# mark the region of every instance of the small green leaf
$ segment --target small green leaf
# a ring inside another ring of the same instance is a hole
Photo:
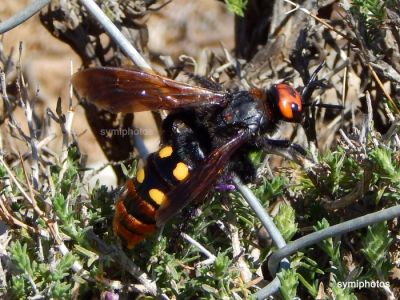
[[[214,265],[215,275],[217,278],[223,276],[227,271],[229,267],[230,263],[230,259],[225,254],[221,252],[220,254],[219,252],[214,262]]]
[[[362,241],[363,247],[361,250],[364,256],[371,265],[377,274],[378,278],[387,278],[390,267],[387,256],[388,256],[388,251],[392,241],[392,238],[390,237],[386,222],[382,222],[369,227],[367,233]]]
[[[203,290],[207,292],[208,293],[214,294],[218,294],[218,290],[215,288],[207,284],[202,284],[201,286]]]
[[[10,245],[10,251],[12,260],[16,263],[21,272],[29,274],[29,276],[33,277],[34,273],[30,258],[27,252],[27,244],[21,245],[20,241],[16,240],[18,241],[14,242]]]
[[[332,291],[333,297],[334,295],[333,299],[342,300],[357,300],[357,298],[349,289],[345,288],[341,288],[336,285],[333,285],[331,289]]]
[[[299,281],[298,276],[295,270],[293,269],[289,269],[287,270],[283,270],[279,273],[277,275],[281,282],[280,291],[283,298],[283,299],[288,300],[293,300],[296,296],[297,292],[297,288]]]
[[[278,213],[274,218],[274,222],[281,233],[285,240],[286,241],[290,241],[290,240],[297,231],[298,229],[295,219],[296,213],[295,215],[295,210],[289,205],[284,204],[279,207],[279,209]]]
[[[25,284],[25,280],[22,276],[18,275],[16,275],[11,277],[11,282],[14,299],[26,299],[26,295],[29,295],[28,287],[26,283]]]
[[[228,8],[228,10],[237,15],[243,17],[244,15],[244,11],[247,4],[248,0],[225,0],[225,2]]]

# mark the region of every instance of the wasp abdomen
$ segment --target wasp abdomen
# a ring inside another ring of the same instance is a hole
[[[138,168],[135,180],[128,180],[126,184],[125,191],[117,201],[113,223],[113,230],[119,237],[123,239],[128,248],[132,248],[141,241],[148,235],[154,232],[156,228],[155,215],[158,208],[166,201],[168,192],[174,187],[189,176],[191,167],[182,161],[172,147],[168,145],[163,147],[157,152],[153,153],[148,157],[144,168]]]

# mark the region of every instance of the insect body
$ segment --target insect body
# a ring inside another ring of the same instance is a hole
[[[284,140],[277,141],[269,139],[266,134],[273,132],[277,127],[278,121],[300,122],[302,115],[302,98],[293,88],[285,84],[274,85],[267,91],[252,89],[248,91],[222,91],[183,84],[155,74],[133,69],[107,68],[92,68],[76,73],[72,80],[74,86],[82,96],[102,108],[115,112],[132,112],[161,109],[171,111],[163,123],[162,146],[158,152],[153,153],[148,157],[144,168],[139,169],[135,179],[127,181],[125,191],[116,204],[113,226],[115,233],[123,239],[130,249],[159,227],[189,203],[202,201],[213,185],[222,180],[220,175],[235,172],[245,181],[249,181],[255,174],[254,168],[248,159],[248,151],[255,149],[261,149],[272,146],[291,147],[291,142]]]
[[[126,189],[124,193],[117,202],[113,223],[114,232],[118,234],[126,243],[128,248],[132,248],[148,234],[153,232],[156,228],[155,223],[155,217],[157,209],[166,201],[166,193],[188,177],[193,167],[181,161],[177,153],[171,145],[164,145],[159,151],[150,155],[147,159],[145,167],[138,169],[135,180],[128,180],[126,184]]]

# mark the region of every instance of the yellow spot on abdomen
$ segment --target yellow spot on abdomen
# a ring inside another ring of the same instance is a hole
[[[159,157],[161,158],[165,158],[171,156],[172,152],[173,152],[173,148],[170,146],[166,146],[162,148],[159,152]]]
[[[176,179],[180,181],[184,180],[188,175],[189,174],[189,170],[186,164],[179,162],[176,166],[174,170],[173,169],[173,174]]]
[[[150,189],[148,193],[149,193],[150,198],[159,205],[160,205],[164,202],[165,198],[166,198],[164,193],[161,191],[157,189]]]
[[[136,175],[136,179],[138,181],[136,182],[143,183],[145,177],[145,173],[143,168],[141,168],[137,171]]]

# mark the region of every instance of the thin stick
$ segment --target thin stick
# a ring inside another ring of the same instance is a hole
[[[31,149],[31,155],[32,159],[31,160],[32,180],[33,186],[35,190],[38,190],[39,186],[39,155],[37,145],[36,130],[33,118],[33,108],[31,105],[30,100],[26,99],[24,107],[25,109],[25,113],[27,120],[29,131],[30,136],[29,137],[29,144]],[[25,85],[23,88],[26,89]]]
[[[23,159],[20,153],[18,153],[18,154],[22,168],[25,179],[30,195],[31,198],[33,202],[32,204],[33,206],[37,206],[36,199],[35,200],[33,189],[28,176]]]
[[[2,219],[12,225],[16,225],[28,231],[29,232],[36,234],[42,234],[39,230],[24,223],[12,215],[7,209],[4,204],[6,201],[5,195],[1,195],[0,208],[0,216],[2,216]],[[44,234],[47,238],[49,238],[48,232],[47,234]]]
[[[48,227],[50,231],[50,232],[57,243],[57,244],[61,244],[61,239],[58,235],[56,231],[54,229],[52,225],[52,221],[51,221],[47,218],[45,214],[36,204],[35,200],[30,197],[23,188],[19,182],[13,174],[11,170],[3,159],[4,158],[0,157],[0,162],[3,166],[13,182],[21,193],[33,208],[35,210],[39,217],[40,217],[44,220]]]
[[[199,249],[200,251],[201,252],[209,258],[204,261],[200,262],[199,264],[205,265],[210,264],[214,262],[216,258],[216,256],[214,255],[198,242],[185,233],[184,234],[182,231],[181,236],[185,239],[191,244]]]
[[[152,69],[148,63],[144,59],[125,37],[111,21],[94,1],[90,0],[79,0],[86,8],[96,19],[103,26],[106,31],[114,41],[129,58],[139,67],[148,71],[151,71]]]
[[[373,112],[372,103],[371,99],[370,94],[367,90],[366,92],[366,98],[367,110],[367,114],[365,117],[365,133],[364,140],[366,141],[368,137],[369,134],[371,134],[372,140],[373,144],[374,142],[375,147],[378,147],[379,146],[379,142],[377,140],[375,135],[375,131],[372,130],[373,124]]]
[[[348,67],[348,64],[346,64],[344,70],[342,88],[342,104],[343,106],[346,100],[347,88]],[[348,60],[348,57],[347,54],[345,60],[349,61]],[[341,52],[342,54],[342,51]]]
[[[355,146],[347,136],[343,130],[341,129],[340,128],[339,132],[344,141],[353,149],[356,150],[354,149],[358,149]]]
[[[331,30],[335,32],[344,38],[350,41],[351,43],[352,39],[352,38],[347,35],[336,29],[331,25],[311,12],[305,8],[301,7],[300,5],[293,2],[289,0],[284,0],[284,2],[288,3],[294,6],[295,8],[288,12],[288,14],[297,10],[300,10],[316,20]]]
[[[398,136],[397,132],[399,131],[400,127],[400,120],[394,120],[391,125],[387,132],[382,136],[382,139],[385,144],[389,143],[390,139],[394,136],[399,147],[400,145],[400,144],[398,140]]]
[[[0,25],[0,34],[2,34],[10,30],[29,19],[30,18],[38,12],[44,7],[49,4],[51,0],[36,0],[30,4],[24,9],[5,21],[1,22]]]
[[[275,245],[279,248],[285,247],[286,243],[281,234],[269,215],[266,212],[264,208],[249,188],[245,185],[242,182],[237,176],[234,176],[233,181],[234,184],[256,214],[265,228],[268,232]]]
[[[169,299],[167,296],[163,295],[159,289],[157,288],[156,283],[152,281],[148,278],[147,274],[142,271],[121,249],[119,249],[114,245],[110,245],[106,243],[97,236],[92,230],[87,231],[85,236],[89,242],[96,250],[96,252],[111,258],[125,270],[131,274],[134,277],[142,284],[147,288],[146,292],[154,296],[157,295],[162,299]]]
[[[230,232],[230,236],[232,244],[232,253],[234,258],[237,259],[236,265],[240,273],[240,278],[246,283],[248,283],[252,278],[252,274],[247,263],[246,262],[244,258],[239,236],[239,232],[238,227],[231,223],[228,226]]]
[[[51,133],[40,141],[40,142],[37,143],[37,149],[38,151],[45,147],[48,143],[52,141],[56,138],[56,134],[52,133]],[[30,150],[27,150],[22,156],[23,161],[24,161],[30,157],[32,153]],[[12,169],[20,164],[20,160],[16,160],[10,165]]]
[[[274,274],[278,269],[278,265],[281,260],[302,249],[328,238],[345,234],[377,223],[395,218],[400,215],[400,205],[397,205],[390,208],[385,209],[359,217],[331,226],[327,228],[307,235],[289,243],[288,245],[283,248],[278,250],[271,255],[268,261],[268,268],[271,274]]]
[[[396,112],[399,116],[400,113],[400,110],[392,98],[387,92],[384,87],[380,79],[377,74],[369,62],[368,65],[368,66],[375,80],[380,88],[387,98],[389,100],[396,111]]]

